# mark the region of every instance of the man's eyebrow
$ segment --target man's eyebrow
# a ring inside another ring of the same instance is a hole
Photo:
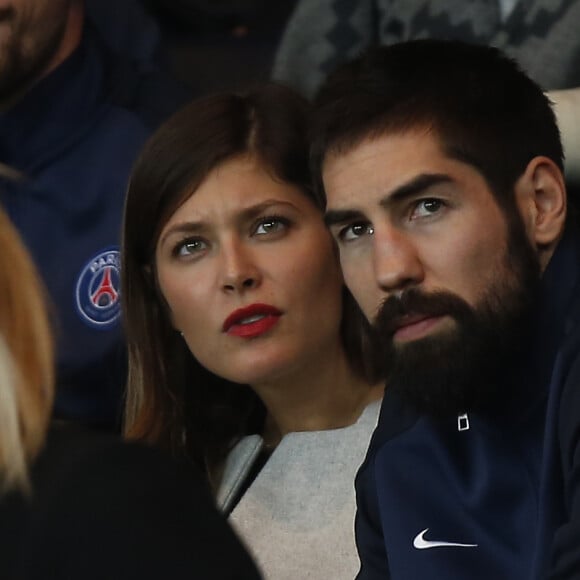
[[[451,183],[453,180],[448,174],[420,174],[387,194],[379,200],[379,204],[384,208],[395,205],[411,197],[416,196],[432,186],[442,183]],[[346,209],[329,210],[325,213],[324,220],[327,227],[335,225],[359,220],[362,221],[368,219],[362,211],[354,208],[348,208]]]
[[[324,217],[324,221],[327,227],[330,227],[338,224],[350,222],[354,220],[364,220],[364,214],[357,210],[350,210],[329,210],[325,213]]]
[[[420,174],[406,183],[396,188],[380,200],[380,205],[384,208],[397,204],[411,197],[413,197],[436,185],[443,183],[450,183],[454,180],[447,174]]]

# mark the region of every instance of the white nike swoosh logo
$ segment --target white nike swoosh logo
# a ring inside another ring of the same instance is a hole
[[[471,544],[461,543],[442,541],[432,541],[424,539],[424,535],[428,532],[429,528],[426,528],[419,533],[413,540],[413,545],[415,548],[420,550],[425,549],[440,547],[454,547],[473,548],[478,546],[478,544]]]

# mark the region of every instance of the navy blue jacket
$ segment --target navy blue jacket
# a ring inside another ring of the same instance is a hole
[[[120,324],[119,283],[119,242],[124,196],[131,167],[150,130],[137,114],[115,103],[117,97],[127,99],[129,77],[125,75],[125,85],[118,89],[110,83],[121,81],[113,74],[105,52],[89,28],[79,48],[61,65],[36,85],[14,107],[0,115],[0,161],[22,173],[19,180],[4,179],[0,184],[0,201],[24,238],[46,283],[54,306],[58,341],[58,385],[56,412],[58,416],[93,422],[114,422],[117,413],[125,374],[125,359]]]
[[[387,388],[378,425],[356,480],[357,496],[356,539],[362,563],[358,580],[416,580],[421,577],[442,580],[527,580],[580,578],[580,340],[580,235],[569,230],[559,245],[543,277],[537,310],[538,317],[527,360],[507,370],[502,380],[507,394],[505,406],[491,417],[469,414],[469,429],[460,431],[457,417],[442,422],[414,413]]]

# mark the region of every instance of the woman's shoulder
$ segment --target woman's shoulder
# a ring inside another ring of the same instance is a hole
[[[261,436],[257,434],[253,434],[244,437],[238,441],[229,453],[224,464],[219,487],[216,496],[216,502],[219,509],[225,513],[229,513],[252,471],[255,464],[259,458],[264,447],[264,442]]]

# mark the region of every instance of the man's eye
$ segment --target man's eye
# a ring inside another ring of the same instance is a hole
[[[179,243],[175,248],[173,254],[179,257],[188,256],[200,253],[208,248],[207,244],[204,240],[198,239],[189,239]]]
[[[276,216],[271,216],[264,218],[260,219],[255,228],[252,235],[257,235],[259,236],[276,233],[281,231],[287,228],[289,224],[289,220],[285,218],[280,217]]]
[[[345,227],[339,231],[338,238],[342,241],[350,241],[355,240],[363,236],[372,235],[374,231],[370,223],[360,222],[351,224]]]
[[[411,218],[412,219],[427,217],[436,213],[439,212],[444,205],[442,201],[438,199],[432,198],[421,200],[414,206]]]

